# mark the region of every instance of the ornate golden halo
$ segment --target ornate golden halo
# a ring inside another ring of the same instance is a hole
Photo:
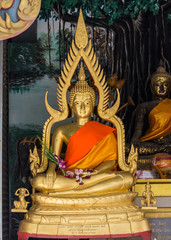
[[[99,95],[99,99],[97,108],[97,112],[100,118],[111,122],[116,127],[117,131],[118,155],[118,163],[120,168],[125,171],[129,171],[133,172],[136,167],[136,162],[135,164],[130,161],[126,164],[125,157],[125,132],[123,124],[120,118],[115,115],[119,107],[120,103],[120,96],[119,91],[120,90],[116,89],[117,93],[117,97],[116,101],[112,107],[108,108],[108,92],[109,94],[107,83],[104,75],[95,53],[93,47],[92,49],[91,40],[88,41],[88,37],[85,24],[83,17],[81,9],[80,12],[75,35],[75,41],[73,40],[70,50],[63,66],[63,70],[61,72],[61,77],[59,77],[59,82],[57,90],[57,102],[60,110],[53,109],[49,104],[47,100],[47,96],[48,92],[46,92],[45,99],[45,106],[51,117],[47,120],[44,126],[43,133],[43,140],[48,147],[50,144],[50,132],[52,127],[55,122],[61,121],[67,118],[69,113],[67,99],[67,93],[68,89],[71,84],[71,80],[81,59],[83,60],[94,82],[94,84],[98,91]],[[45,163],[43,168],[38,169],[38,172],[43,172],[46,168],[48,163],[47,159],[43,159]],[[130,156],[132,156],[134,152],[133,147]]]

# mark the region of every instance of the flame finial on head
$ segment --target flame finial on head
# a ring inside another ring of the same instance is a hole
[[[88,42],[88,37],[86,27],[83,16],[81,8],[80,10],[79,17],[76,30],[75,35],[75,41],[76,45],[79,49],[83,48],[83,49],[87,46]]]
[[[81,64],[81,65],[78,76],[79,81],[85,81],[86,77],[83,65],[82,61]]]

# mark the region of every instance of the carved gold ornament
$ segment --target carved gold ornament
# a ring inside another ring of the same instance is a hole
[[[151,190],[151,186],[149,182],[147,182],[147,184],[145,186],[145,191],[142,193],[143,199],[141,199],[142,209],[157,209],[156,205],[157,201],[157,200],[154,195],[154,194]]]
[[[41,0],[21,0],[19,7],[17,11],[18,20],[17,22],[13,22],[11,19],[9,14],[7,13],[5,13],[5,20],[2,19],[2,17],[0,17],[0,40],[2,40],[10,38],[15,36],[23,32],[24,31],[34,22],[38,15],[40,11],[41,4]],[[12,7],[14,2],[14,0],[0,0],[0,11],[3,7],[3,9],[8,9]]]
[[[25,197],[28,197],[30,194],[28,190],[29,189],[24,188],[20,188],[16,190],[15,195],[18,196],[19,200],[17,202],[16,200],[12,203],[14,203],[14,207],[16,208],[11,209],[11,212],[25,212],[29,211],[27,209],[29,202],[25,200]]]
[[[13,0],[0,0],[0,9],[3,9],[1,8],[6,9],[7,9],[11,7],[13,4]]]

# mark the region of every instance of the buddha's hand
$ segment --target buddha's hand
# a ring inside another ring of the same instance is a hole
[[[84,178],[88,178],[99,173],[99,171],[95,169],[90,171],[84,171],[82,174],[83,179]]]
[[[142,132],[141,127],[140,129],[136,129],[136,131],[135,131],[131,140],[131,145],[134,145],[134,147],[139,147],[140,143],[140,139],[142,136]]]
[[[49,169],[48,170],[46,174],[46,178],[44,179],[45,183],[46,185],[47,183],[48,188],[52,188],[54,184],[54,182],[56,179],[56,174],[55,170]]]

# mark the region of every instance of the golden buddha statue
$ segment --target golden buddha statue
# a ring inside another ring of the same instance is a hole
[[[83,185],[81,185],[73,179],[67,178],[56,172],[56,164],[50,161],[48,170],[47,170],[46,174],[40,174],[30,180],[33,188],[43,192],[48,191],[50,195],[60,195],[64,196],[74,194],[81,196],[82,195],[104,194],[106,192],[124,191],[130,189],[133,184],[134,179],[130,172],[113,172],[114,167],[117,165],[117,150],[116,129],[110,127],[94,121],[90,121],[90,115],[93,115],[93,109],[95,105],[95,92],[88,84],[85,79],[86,78],[82,63],[81,66],[78,77],[79,80],[70,92],[70,102],[69,102],[72,112],[72,114],[76,116],[76,121],[72,123],[68,123],[57,128],[55,130],[52,137],[52,142],[53,150],[56,155],[60,156],[63,143],[68,144],[65,156],[65,161],[67,166],[66,170],[83,169],[84,171],[82,176],[87,175],[86,169],[94,169],[90,179],[85,179]],[[34,157],[31,153],[30,158]]]
[[[157,69],[157,71],[152,75],[151,80],[151,89],[153,96],[153,100],[148,102],[143,103],[138,106],[136,110],[136,116],[134,133],[132,138],[131,143],[138,147],[139,153],[141,155],[155,154],[160,152],[171,153],[171,110],[170,112],[171,106],[171,101],[169,98],[170,89],[171,85],[171,77],[166,71],[164,67],[161,64]],[[145,119],[148,115],[148,128],[143,134],[143,130],[145,123]]]
[[[43,144],[42,152],[45,153],[45,148],[52,146],[55,156],[60,157],[63,144],[67,145],[64,161],[65,161],[67,168],[62,170],[70,173],[76,172],[81,173],[83,180],[78,182],[76,178],[67,178],[56,170],[57,165],[47,159],[46,153],[40,161],[38,155],[35,149],[30,155],[30,161],[32,165],[33,178],[29,180],[33,188],[32,198],[34,204],[26,215],[24,220],[20,222],[18,234],[20,240],[28,239],[29,236],[40,237],[66,238],[71,236],[77,238],[80,236],[88,237],[92,236],[111,237],[117,234],[133,236],[140,235],[145,232],[147,233],[146,239],[150,239],[150,229],[142,211],[133,202],[136,197],[137,193],[131,192],[131,188],[135,182],[135,174],[137,166],[137,150],[132,146],[127,163],[125,159],[125,149],[124,128],[121,119],[115,115],[119,107],[121,97],[117,88],[117,98],[115,103],[112,107],[108,108],[108,88],[104,76],[93,49],[88,38],[82,12],[80,11],[75,37],[70,52],[61,72],[57,92],[59,110],[52,109],[47,100],[47,92],[45,98],[45,104],[50,117],[44,125],[42,138]],[[110,122],[117,128],[115,129],[94,121],[90,121],[95,105],[95,92],[87,83],[83,65],[83,61],[86,66],[94,81],[94,85],[97,89],[99,94],[97,110],[100,118]],[[67,99],[67,91],[71,84],[71,80],[80,61],[81,63],[77,84],[70,90],[69,99],[69,105],[75,118],[74,122],[65,124],[58,127],[53,132],[51,142],[51,131],[54,124],[67,118],[69,113]],[[117,163],[122,171],[113,171]],[[88,170],[92,170],[91,175]]]

